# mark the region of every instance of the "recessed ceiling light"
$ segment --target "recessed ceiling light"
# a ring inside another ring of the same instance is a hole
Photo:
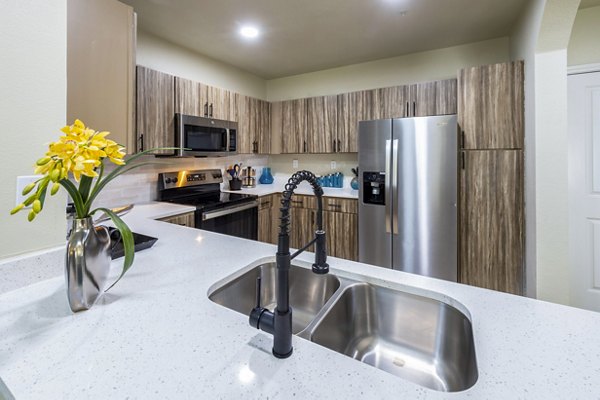
[[[252,26],[244,26],[239,31],[242,36],[246,38],[256,38],[259,34],[259,32],[257,28]]]

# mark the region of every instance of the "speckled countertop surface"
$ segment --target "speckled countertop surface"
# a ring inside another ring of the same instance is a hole
[[[332,258],[328,259],[333,273],[350,276],[367,275],[367,280],[446,301],[469,315],[473,323],[479,378],[474,386],[464,392],[444,393],[427,389],[297,337],[293,338],[294,354],[290,359],[280,360],[271,356],[272,337],[248,326],[247,317],[211,302],[206,295],[215,283],[265,257],[273,257],[274,246],[173,225],[152,220],[164,215],[164,206],[159,203],[136,207],[125,219],[136,232],[159,237],[153,248],[137,254],[135,264],[127,276],[89,311],[71,315],[67,304],[63,277],[53,278],[0,295],[0,376],[17,399],[286,399],[290,398],[309,399],[595,399],[600,398],[600,314]],[[300,258],[309,262],[311,254],[304,254]],[[117,274],[120,264],[115,261],[113,272]]]
[[[289,176],[281,174],[277,174],[273,183],[271,184],[263,184],[257,183],[256,188],[244,188],[235,191],[229,190],[228,182],[225,182],[221,190],[225,192],[236,193],[250,194],[252,195],[263,196],[282,192],[288,180]],[[323,187],[324,196],[329,197],[347,198],[352,199],[357,199],[359,191],[350,188],[350,179],[345,179],[343,188]],[[314,195],[311,186],[306,182],[302,182],[298,187],[294,194],[309,195]]]

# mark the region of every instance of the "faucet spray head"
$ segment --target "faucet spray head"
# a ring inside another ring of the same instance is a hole
[[[322,230],[317,230],[316,233],[315,263],[312,266],[312,271],[317,274],[323,275],[329,273],[329,266],[326,261],[327,260],[326,241],[326,233]]]

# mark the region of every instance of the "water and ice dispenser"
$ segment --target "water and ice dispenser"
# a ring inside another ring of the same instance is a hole
[[[363,172],[363,203],[368,204],[385,205],[385,172]]]

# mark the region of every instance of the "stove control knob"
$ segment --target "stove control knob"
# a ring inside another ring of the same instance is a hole
[[[176,177],[175,177],[171,179],[171,182],[175,184],[176,183],[178,182],[178,178]]]

